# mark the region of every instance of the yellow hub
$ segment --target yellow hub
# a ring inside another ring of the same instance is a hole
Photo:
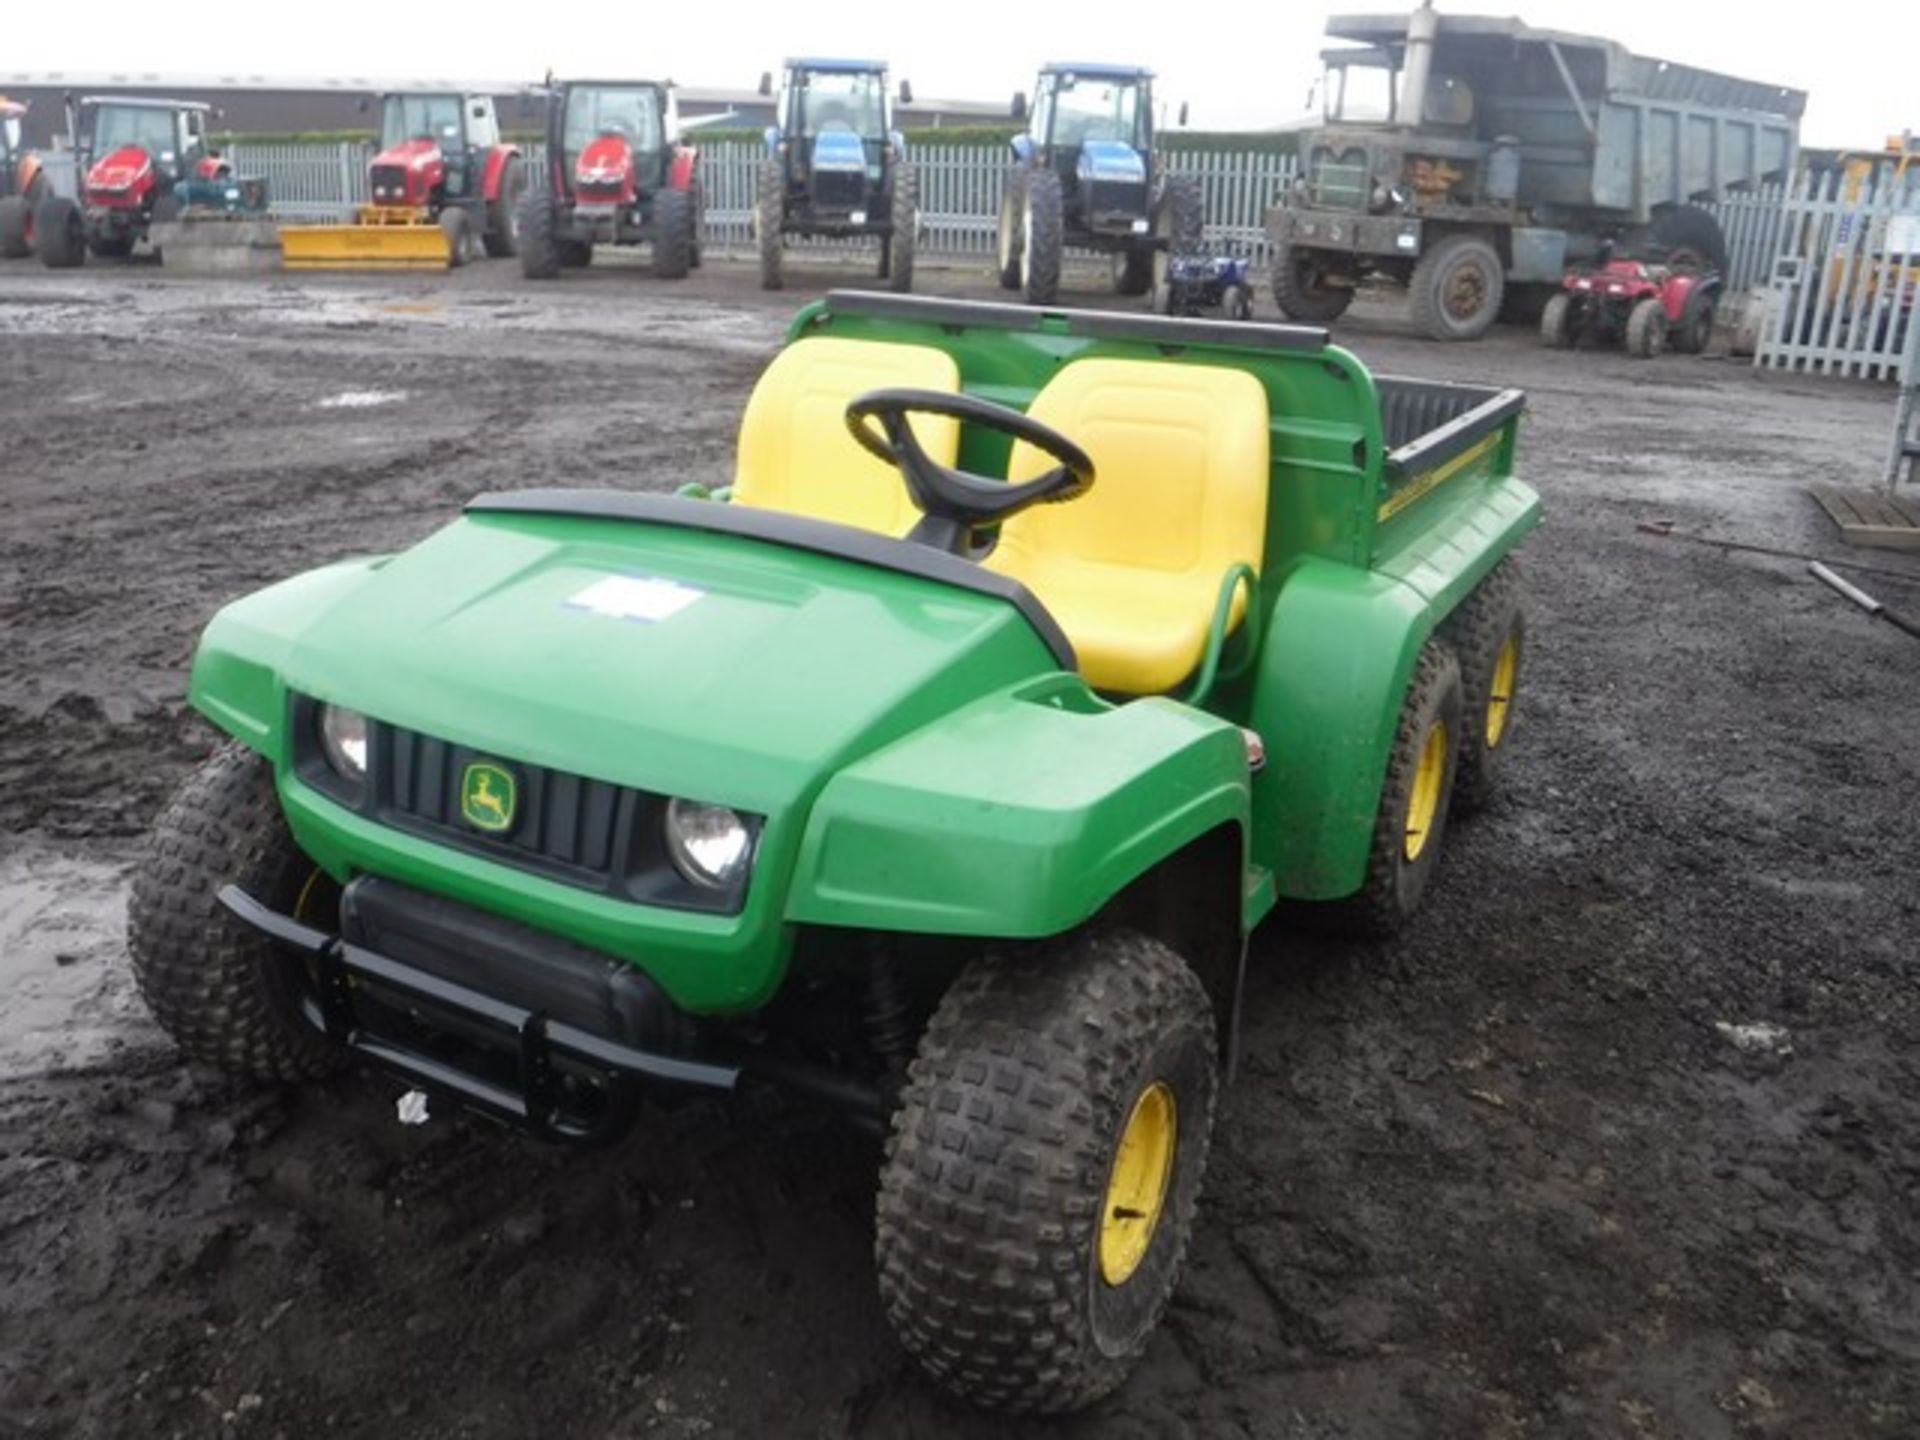
[[[1146,1255],[1164,1206],[1172,1172],[1177,1134],[1176,1104],[1170,1087],[1157,1080],[1140,1092],[1123,1130],[1110,1175],[1099,1234],[1098,1255],[1102,1279],[1110,1286],[1120,1286],[1130,1279]]]
[[[1405,821],[1404,852],[1407,862],[1416,861],[1427,845],[1439,807],[1446,772],[1450,741],[1445,723],[1436,719],[1423,745],[1415,773]]]
[[[1518,647],[1516,637],[1510,634],[1506,638],[1498,655],[1490,689],[1486,720],[1486,743],[1488,750],[1499,746],[1507,727],[1516,686],[1518,658]]]

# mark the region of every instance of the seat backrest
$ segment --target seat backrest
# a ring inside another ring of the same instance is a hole
[[[901,537],[920,517],[896,468],[865,452],[848,432],[844,415],[849,401],[876,388],[905,387],[958,392],[960,371],[952,357],[936,347],[813,335],[783,349],[756,383],[740,426],[733,502],[798,514]],[[933,460],[952,466],[958,455],[959,424],[951,419],[921,415],[911,421],[915,435]]]
[[[1258,571],[1264,548],[1269,476],[1269,416],[1264,389],[1251,374],[1226,367],[1096,358],[1069,362],[1035,397],[1028,414],[1083,446],[1095,463],[1095,485],[1080,499],[1031,508],[1007,522],[986,565],[1025,583],[1054,616],[1075,647],[1082,675],[1096,688],[1130,694],[1165,693],[1194,671],[1206,651],[1224,582],[1242,566]],[[1031,479],[1055,463],[1035,447],[1018,442],[1009,457],[1010,479]],[[1235,583],[1225,620],[1229,630],[1240,621],[1250,597],[1244,583]]]
[[[1213,593],[1227,567],[1242,562],[1258,570],[1262,556],[1269,485],[1269,416],[1264,389],[1251,374],[1230,367],[1095,358],[1075,361],[1062,368],[1035,398],[1027,413],[1082,445],[1095,463],[1096,484],[1081,500],[1030,508],[1004,526],[1000,544],[1044,558],[1192,576]],[[1056,462],[1024,441],[1013,446],[1008,477],[1018,481],[1040,475]]]

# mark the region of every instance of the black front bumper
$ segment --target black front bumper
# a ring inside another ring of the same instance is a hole
[[[615,986],[621,970],[607,961],[600,994],[571,955],[547,964],[545,972],[523,968],[519,994],[498,982],[531,932],[496,921],[460,907],[442,907],[469,920],[463,935],[432,915],[409,936],[393,932],[389,919],[411,903],[432,906],[435,899],[384,882],[355,881],[341,907],[348,922],[355,920],[355,887],[385,885],[360,912],[389,917],[385,928],[365,919],[351,928],[392,934],[412,956],[406,959],[281,915],[232,885],[222,888],[218,899],[239,920],[304,957],[312,982],[300,988],[305,1020],[336,1043],[407,1082],[546,1140],[589,1144],[613,1139],[630,1125],[641,1086],[649,1084],[725,1093],[738,1087],[743,1067],[633,1043],[632,1033],[656,1033],[679,1049],[696,1035],[694,1024],[634,971],[634,987]],[[488,978],[488,991],[440,973],[449,967],[422,958],[433,951]],[[617,993],[638,987],[638,998]]]

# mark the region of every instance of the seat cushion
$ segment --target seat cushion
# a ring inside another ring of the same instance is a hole
[[[960,372],[952,357],[935,347],[818,336],[800,339],[781,351],[756,384],[740,426],[733,502],[804,515],[898,537],[904,535],[919,518],[897,469],[867,453],[849,434],[844,417],[849,401],[880,388],[905,387],[958,392]],[[951,466],[958,455],[959,427],[955,420],[922,415],[911,421],[915,435],[933,459]]]
[[[1269,418],[1264,389],[1248,372],[1226,367],[1113,359],[1086,359],[1067,364],[1037,395],[1028,413],[1080,444],[1095,462],[1096,484],[1079,500],[1031,508],[1006,524],[988,565],[1025,583],[1055,617],[1073,644],[1089,684],[1114,693],[1147,694],[1170,691],[1195,670],[1204,653],[1222,579],[1236,563],[1259,569],[1264,547],[1269,477]],[[1035,447],[1020,442],[1009,458],[1009,479],[1031,479],[1056,463]],[[1245,586],[1236,590],[1228,626],[1239,623],[1247,598]]]

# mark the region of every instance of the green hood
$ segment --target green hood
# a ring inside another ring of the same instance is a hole
[[[196,702],[216,686],[224,655],[275,671],[285,688],[344,704],[389,722],[515,759],[654,791],[776,814],[798,802],[841,765],[984,692],[1058,665],[1032,624],[1009,599],[815,548],[823,538],[848,550],[1000,583],[948,556],[827,526],[702,502],[613,496],[579,504],[633,510],[632,518],[479,508],[402,555],[325,586],[306,576],[231,605],[209,627],[196,668]],[[674,523],[687,517],[726,523],[721,532]]]

